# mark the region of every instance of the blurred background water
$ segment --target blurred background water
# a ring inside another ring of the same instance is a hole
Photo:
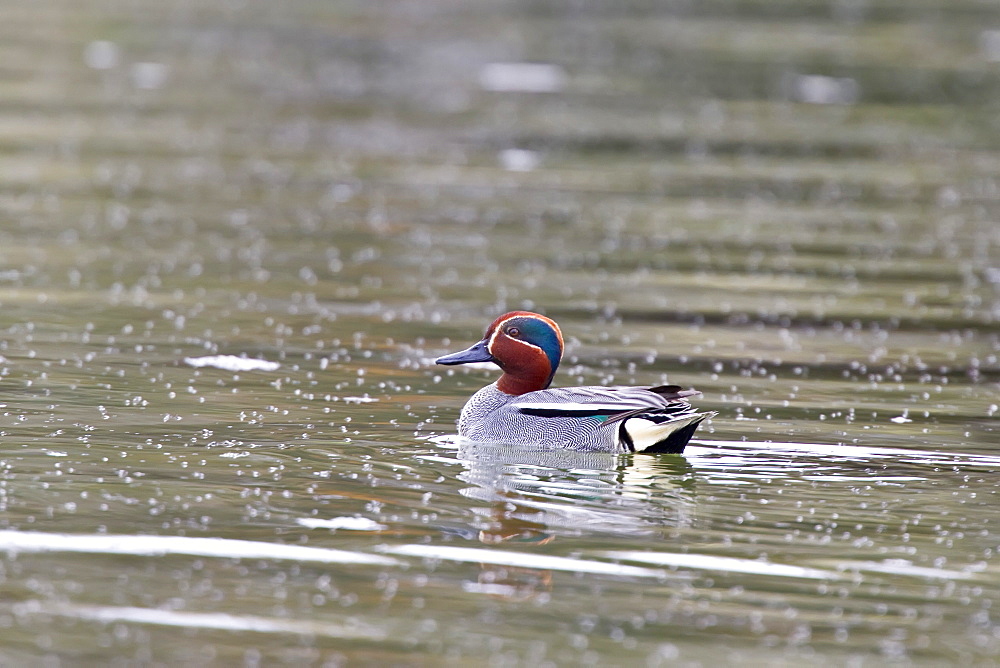
[[[993,665],[1000,654],[1000,529],[997,525],[1000,314],[1000,8],[978,0],[836,0],[689,2],[321,2],[92,0],[13,3],[0,7],[0,663],[7,665],[803,665]],[[556,384],[679,384],[703,390],[697,406],[720,412],[682,456],[604,456],[463,444],[452,436],[461,403],[496,372],[433,367],[432,358],[474,342],[494,316],[512,308],[536,309],[560,321],[569,345]]]

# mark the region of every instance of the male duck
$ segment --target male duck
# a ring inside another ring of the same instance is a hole
[[[451,365],[488,361],[497,364],[505,372],[498,380],[475,393],[464,406],[458,424],[461,436],[477,440],[559,445],[578,450],[616,452],[681,453],[700,422],[717,414],[696,411],[684,398],[700,393],[673,385],[653,387],[593,386],[548,389],[562,356],[564,344],[559,327],[553,320],[539,314],[525,311],[513,311],[500,316],[488,328],[483,339],[466,350],[438,358],[436,364]]]

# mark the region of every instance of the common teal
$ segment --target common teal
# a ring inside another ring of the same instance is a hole
[[[591,386],[548,389],[562,356],[564,345],[559,326],[552,320],[534,312],[514,311],[500,316],[489,326],[482,340],[465,350],[438,358],[436,364],[453,365],[476,362],[494,362],[504,372],[499,379],[475,393],[464,406],[458,424],[460,435],[474,440],[556,445],[577,450],[612,452],[681,453],[701,421],[714,416],[716,412],[698,412],[684,399],[700,393],[673,385],[646,388],[625,386]]]

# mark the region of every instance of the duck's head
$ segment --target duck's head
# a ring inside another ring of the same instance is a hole
[[[465,350],[438,358],[436,364],[453,365],[475,362],[494,362],[505,372],[497,383],[497,388],[508,394],[518,395],[548,387],[561,359],[564,345],[559,327],[553,320],[536,313],[524,311],[513,311],[500,316],[489,326],[482,340]]]

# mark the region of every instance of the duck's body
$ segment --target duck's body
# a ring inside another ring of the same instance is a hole
[[[561,357],[563,346],[560,330],[553,321],[538,314],[519,311],[502,315],[489,328],[484,339],[467,350],[437,359],[438,364],[459,364],[471,362],[492,361],[505,370],[500,379],[476,392],[464,406],[459,422],[459,434],[476,441],[493,441],[560,446],[578,450],[610,452],[682,452],[700,422],[716,414],[711,412],[698,413],[684,398],[699,393],[676,386],[663,386],[651,388],[618,386],[614,387],[591,386],[547,389]]]

